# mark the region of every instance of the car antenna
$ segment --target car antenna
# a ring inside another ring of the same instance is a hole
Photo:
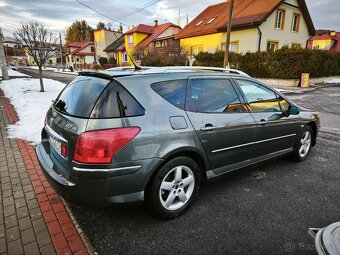
[[[127,50],[126,53],[133,64],[135,69],[135,71],[141,70],[143,69],[135,64],[135,63],[129,54]],[[117,35],[115,34],[117,33],[114,33],[115,36],[117,40],[119,39]],[[124,35],[125,34],[121,35],[124,36]],[[125,44],[125,39],[124,42]],[[112,31],[114,32],[116,31]]]

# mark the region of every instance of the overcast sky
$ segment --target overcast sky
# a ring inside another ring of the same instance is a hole
[[[60,32],[65,33],[66,28],[74,21],[84,19],[93,27],[100,21],[110,25],[116,30],[120,22],[114,22],[106,18],[83,6],[75,0],[0,0],[0,26],[6,36],[10,36],[19,22],[32,20],[42,22],[56,32]],[[178,22],[180,8],[181,25],[185,25],[186,13],[189,17],[189,21],[192,19],[209,5],[221,2],[223,0],[160,0],[159,2],[119,21],[123,23],[124,32],[130,27],[139,23],[152,24],[154,19],[158,19],[161,24],[165,21]],[[313,21],[316,28],[330,29],[340,31],[340,0],[306,0]],[[106,15],[115,19],[151,2],[151,0],[131,0],[127,1],[117,0],[78,0]]]

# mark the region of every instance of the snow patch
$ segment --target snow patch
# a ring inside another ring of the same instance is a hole
[[[45,92],[39,92],[40,88],[40,84],[38,79],[22,78],[18,79],[15,79],[4,81],[0,84],[0,88],[4,91],[5,95],[9,98],[17,113],[20,121],[13,125],[8,125],[8,134],[9,138],[17,138],[27,140],[37,145],[41,139],[41,131],[44,125],[44,119],[47,111],[51,105],[53,100],[57,97],[60,92],[66,85],[66,84],[50,79],[43,79],[45,88]]]
[[[328,84],[336,83],[340,83],[340,78],[333,78],[324,82]]]

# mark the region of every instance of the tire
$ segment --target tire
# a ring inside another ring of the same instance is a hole
[[[170,160],[161,167],[155,176],[150,186],[146,192],[146,205],[153,213],[162,218],[166,219],[170,219],[178,217],[186,211],[194,200],[197,195],[201,185],[202,175],[198,165],[192,158],[182,156]]]
[[[309,126],[307,125],[303,131],[302,134],[296,142],[293,153],[293,160],[299,162],[301,162],[305,160],[309,154],[312,147],[313,133],[313,129]]]

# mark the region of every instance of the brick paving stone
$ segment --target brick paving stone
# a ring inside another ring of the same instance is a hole
[[[8,253],[11,255],[19,255],[24,254],[24,252],[22,244],[20,240],[18,240],[8,243]]]
[[[0,253],[5,253],[7,251],[6,244],[6,240],[3,236],[3,238],[0,238]]]
[[[35,150],[28,142],[18,139],[11,139],[7,138],[6,129],[6,124],[14,124],[18,119],[16,114],[8,99],[3,96],[3,92],[0,88],[0,255],[5,254],[49,254],[88,254],[85,246],[77,230],[60,198],[50,186],[43,174],[35,154]]]
[[[24,250],[25,254],[34,255],[39,255],[40,253],[39,248],[36,242],[31,242],[31,243],[24,245]]]
[[[21,231],[21,238],[22,242],[24,245],[35,241],[36,238],[34,233],[33,228],[28,228],[30,229],[27,229],[23,231]]]
[[[53,255],[55,254],[55,250],[52,244],[51,244],[44,246],[40,248],[41,255]]]
[[[26,229],[33,228],[32,223],[30,217],[26,217],[22,218],[18,220],[19,226],[20,231],[22,231]]]

